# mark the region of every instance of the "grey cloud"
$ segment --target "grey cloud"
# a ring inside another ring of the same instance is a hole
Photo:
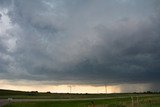
[[[8,7],[10,5],[11,1],[12,0],[1,0],[0,3],[0,8]]]
[[[104,84],[105,80],[111,83],[152,83],[160,81],[159,77],[160,51],[159,52],[160,44],[159,42],[160,38],[160,33],[159,29],[160,25],[159,19],[160,15],[159,11],[160,9],[160,5],[159,0],[137,0],[131,1],[127,0],[123,1],[119,0],[74,0],[61,0],[57,1],[49,0],[14,0],[14,8],[8,8],[9,12],[8,14],[11,19],[12,23],[16,28],[11,28],[9,31],[10,38],[16,38],[16,49],[12,52],[4,51],[3,54],[7,54],[12,57],[16,65],[11,66],[19,72],[12,70],[16,74],[10,78],[9,76],[11,72],[6,70],[8,64],[4,64],[3,59],[0,63],[6,73],[2,78],[19,79],[39,80],[43,81],[47,80],[54,81],[71,81],[77,83],[91,83]],[[5,43],[0,43],[0,53],[4,50]],[[3,4],[10,4],[6,1],[2,0]]]
[[[1,21],[2,14],[0,12],[0,19]]]
[[[160,84],[158,83],[154,83],[152,84],[151,84],[148,90],[152,90],[153,91],[158,92],[160,88]]]

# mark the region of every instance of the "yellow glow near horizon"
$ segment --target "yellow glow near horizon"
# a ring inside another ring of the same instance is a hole
[[[74,93],[106,93],[106,91],[105,86],[99,86],[83,85],[70,85],[72,86],[66,85],[46,85],[32,84],[26,83],[28,84],[22,83],[24,84],[19,83],[15,84],[17,83],[11,83],[7,81],[1,80],[0,81],[0,87],[1,85],[0,89],[7,89],[14,90],[29,91],[33,91],[46,92],[48,91],[58,93],[71,93],[69,92]],[[107,93],[119,93],[120,91],[119,87],[117,86],[107,86]]]
[[[56,85],[49,83],[47,85],[47,83],[31,81],[14,81],[0,80],[0,89],[18,90],[25,91],[33,91],[46,92],[48,91],[56,93],[88,93],[106,93],[106,89],[105,86],[100,86],[84,85]],[[122,85],[117,85],[107,86],[107,93],[112,93],[129,92],[142,92],[147,90],[149,86],[148,84],[120,84]]]

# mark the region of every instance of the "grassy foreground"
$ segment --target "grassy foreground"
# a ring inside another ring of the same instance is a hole
[[[31,92],[16,91],[8,90],[0,90],[0,99],[2,99],[13,98],[13,99],[12,103],[9,103],[2,107],[160,107],[160,93],[130,93],[112,94],[78,94],[60,93],[55,93],[45,92],[47,93]],[[16,102],[15,99],[57,99],[70,99],[66,101],[43,101],[30,101],[20,102]],[[83,100],[86,98],[88,98],[88,100]],[[96,99],[91,99],[89,98],[98,98]],[[99,98],[106,98],[104,99],[97,99]],[[74,100],[69,100],[71,99],[76,99]]]
[[[137,99],[137,97],[133,97],[133,100],[131,97],[119,98],[115,98],[100,100],[89,100],[81,101],[83,100],[75,101],[53,101],[37,102],[17,102],[6,105],[3,107],[160,107],[160,96],[146,96],[140,97],[140,95]]]

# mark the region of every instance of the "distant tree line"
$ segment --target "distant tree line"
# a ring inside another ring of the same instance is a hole
[[[160,94],[160,91],[147,91],[143,92],[134,92],[132,93],[139,94]]]

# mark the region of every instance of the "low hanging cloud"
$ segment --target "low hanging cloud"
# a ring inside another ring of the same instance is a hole
[[[160,79],[160,29],[159,31],[160,25],[160,4],[159,0],[99,0],[33,0],[0,0],[0,7],[0,32],[0,78],[9,80],[18,79],[45,81],[52,81],[63,82],[63,81],[75,83],[86,84],[94,83],[99,84],[104,84],[105,82],[118,84],[125,83],[159,83]]]

